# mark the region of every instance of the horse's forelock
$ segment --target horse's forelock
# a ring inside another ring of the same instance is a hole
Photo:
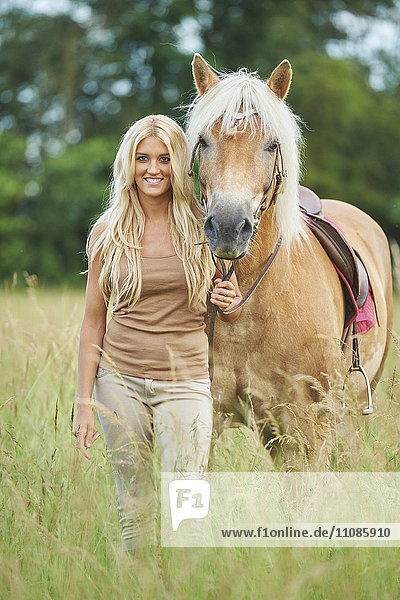
[[[201,132],[210,131],[216,121],[221,120],[221,132],[223,133],[229,130],[236,118],[238,112],[250,113],[254,107],[257,111],[260,118],[258,125],[265,132],[271,128],[273,120],[271,118],[276,111],[278,99],[268,87],[266,83],[257,77],[255,73],[251,73],[242,68],[239,72],[222,76],[220,82],[214,86],[205,94],[194,101],[189,108],[187,133],[191,142],[195,144]],[[250,115],[244,119],[244,123],[253,128],[255,124],[254,116]]]

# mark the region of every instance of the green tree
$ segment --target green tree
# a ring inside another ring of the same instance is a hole
[[[118,142],[118,138],[94,137],[78,145],[69,147],[65,153],[56,157],[49,157],[45,160],[43,173],[38,179],[41,191],[37,196],[32,207],[32,217],[37,225],[32,233],[31,242],[34,249],[33,270],[45,280],[54,283],[68,282],[79,286],[84,280],[79,274],[85,267],[85,244],[89,227],[104,208],[107,190],[107,185]]]
[[[1,159],[0,176],[0,272],[2,277],[11,276],[13,272],[31,268],[31,257],[28,251],[29,245],[29,240],[33,225],[33,220],[30,212],[31,194],[37,192],[37,184],[30,180],[30,174],[25,161],[25,139],[12,133],[0,135],[0,153]]]
[[[33,179],[24,159],[25,140],[8,133],[0,136],[0,150],[2,158],[2,166],[0,170],[0,187],[2,191],[0,203],[0,276],[3,280],[11,277],[14,271],[20,274],[24,271],[37,274],[41,283],[82,285],[85,279],[78,274],[86,268],[85,253],[85,243],[89,228],[96,216],[102,212],[106,200],[107,182],[109,178],[118,140],[114,138],[97,137],[72,147],[60,156],[45,158],[43,172]]]
[[[304,130],[306,142],[305,155],[305,183],[323,196],[338,198],[356,205],[365,210],[379,222],[390,235],[395,235],[399,221],[397,210],[400,185],[400,173],[397,167],[398,160],[394,151],[400,143],[400,129],[397,125],[400,118],[400,106],[391,93],[370,90],[365,73],[355,61],[336,60],[324,55],[310,54],[298,65],[300,73],[296,74],[290,99],[297,106],[301,106],[301,114],[307,126]]]
[[[341,11],[372,18],[394,5],[393,0],[282,0],[278,2],[271,0],[134,0],[71,0],[66,14],[40,15],[24,10],[8,10],[0,14],[0,273],[3,278],[25,269],[50,282],[83,281],[78,274],[84,265],[83,254],[89,222],[101,209],[101,202],[120,136],[135,119],[152,112],[161,112],[176,118],[184,115],[175,106],[188,103],[194,94],[190,67],[191,55],[183,48],[192,45],[217,69],[235,70],[244,65],[265,78],[284,57],[289,58],[295,71],[288,102],[305,121],[305,183],[324,196],[333,196],[356,204],[378,219],[388,233],[400,238],[400,173],[396,158],[400,135],[398,95],[400,64],[396,56],[382,56],[388,74],[387,88],[379,92],[370,88],[368,67],[359,60],[333,59],[327,52],[328,42],[346,38],[335,17]]]

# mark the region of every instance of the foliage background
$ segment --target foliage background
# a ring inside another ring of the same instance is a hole
[[[7,280],[25,271],[37,274],[41,283],[83,286],[84,278],[78,273],[85,268],[84,249],[88,226],[103,208],[113,159],[121,137],[132,122],[146,114],[163,112],[182,122],[184,110],[177,108],[194,97],[190,66],[192,51],[199,51],[218,70],[235,70],[244,65],[265,78],[285,56],[292,62],[294,78],[288,102],[305,123],[304,183],[323,197],[334,197],[356,204],[376,218],[390,237],[400,239],[400,174],[398,152],[400,137],[400,106],[398,100],[400,69],[398,49],[400,10],[396,0],[279,0],[112,0],[61,0],[57,3],[18,0],[4,1],[0,8],[0,279]]]

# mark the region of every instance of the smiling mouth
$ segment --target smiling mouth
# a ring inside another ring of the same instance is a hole
[[[144,179],[147,183],[154,184],[160,183],[163,179],[161,178],[144,178]]]

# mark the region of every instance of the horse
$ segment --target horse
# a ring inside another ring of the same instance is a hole
[[[256,425],[266,448],[274,439],[286,440],[288,462],[296,453],[306,464],[318,469],[328,465],[332,431],[327,400],[335,389],[334,405],[341,408],[340,395],[352,352],[343,353],[341,344],[345,317],[345,303],[341,280],[331,260],[309,228],[299,204],[300,154],[302,139],[298,118],[285,102],[292,79],[292,67],[286,59],[274,70],[266,82],[244,68],[229,74],[217,74],[200,55],[196,54],[191,65],[198,94],[188,110],[186,132],[194,154],[198,152],[200,190],[206,213],[204,228],[209,247],[213,255],[224,261],[233,261],[239,285],[243,293],[250,288],[264,267],[267,257],[275,256],[268,272],[242,309],[240,317],[232,323],[216,323],[213,392],[216,414],[231,425],[243,423]],[[390,250],[385,234],[373,219],[355,206],[338,200],[328,199],[322,201],[324,215],[338,225],[353,249],[361,258],[367,272],[375,304],[376,323],[359,341],[360,359],[373,391],[379,379],[388,351],[392,321],[392,286]]]

